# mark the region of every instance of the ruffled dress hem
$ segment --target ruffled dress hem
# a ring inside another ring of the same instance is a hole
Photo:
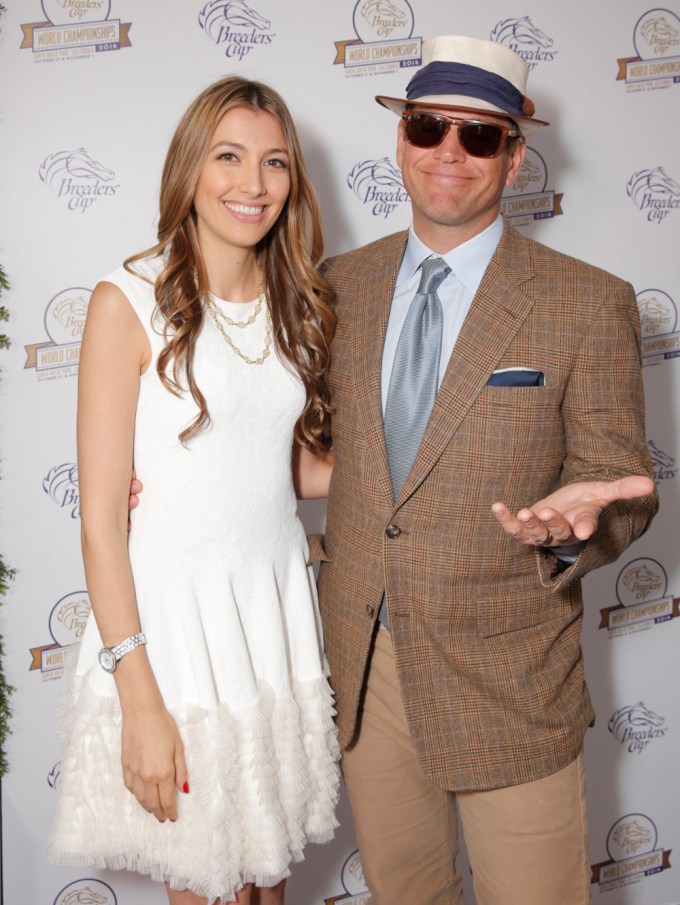
[[[117,697],[103,697],[92,692],[85,677],[75,677],[73,692],[65,692],[61,720],[66,752],[61,765],[57,811],[49,836],[48,861],[53,865],[93,865],[98,868],[133,870],[178,889],[188,889],[212,903],[230,903],[243,885],[273,886],[290,874],[290,864],[303,860],[305,844],[329,842],[338,824],[334,814],[339,794],[339,753],[330,686],[324,677],[294,684],[289,694],[281,697],[261,683],[256,702],[238,714],[222,703],[213,712],[192,706],[173,714],[184,742],[190,786],[189,794],[178,793],[178,820],[161,823],[145,811],[124,785],[121,767],[121,713]]]

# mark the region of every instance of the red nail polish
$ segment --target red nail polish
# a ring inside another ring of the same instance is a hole
[[[188,781],[185,781],[183,785],[182,789],[185,794],[188,794],[189,792],[189,786]]]

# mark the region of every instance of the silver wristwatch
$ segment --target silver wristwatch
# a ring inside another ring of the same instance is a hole
[[[118,661],[126,654],[140,646],[146,644],[146,636],[141,632],[127,638],[118,644],[110,648],[103,648],[99,651],[98,658],[101,667],[107,672],[112,673],[115,671]]]

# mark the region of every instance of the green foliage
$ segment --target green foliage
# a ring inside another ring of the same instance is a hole
[[[8,767],[5,754],[5,740],[10,731],[9,723],[10,717],[9,697],[14,689],[6,683],[2,667],[2,660],[4,653],[2,639],[0,635],[0,776],[5,774]],[[0,556],[0,602],[7,590],[9,582],[14,576],[14,570],[8,569]]]
[[[0,295],[10,287],[1,264],[0,267]],[[6,334],[0,332],[0,349],[5,349],[10,347],[10,341]],[[5,322],[9,319],[9,311],[2,305],[0,305],[0,321]],[[2,7],[0,4],[0,15],[2,11]]]
[[[4,653],[2,637],[0,635],[0,778],[8,769],[5,752],[5,741],[9,732],[10,710],[9,699],[13,689],[5,680],[3,668],[3,657]],[[7,568],[0,555],[0,604],[6,593],[9,583],[14,576],[14,570]],[[0,264],[0,295],[9,288],[9,283],[3,269]],[[6,334],[0,332],[0,349],[9,348],[10,342]],[[0,305],[0,321],[5,322],[9,319],[9,313],[4,305]],[[5,7],[0,4],[0,15],[5,11]]]
[[[5,753],[5,740],[9,731],[9,721],[10,715],[9,698],[13,689],[6,682],[2,666],[3,650],[2,636],[0,636],[0,777],[6,772],[7,768]],[[14,576],[14,570],[8,569],[0,555],[0,604],[7,591],[9,582]],[[0,264],[0,295],[9,288],[8,280]],[[0,321],[7,321],[10,316],[5,306],[0,306]],[[9,347],[9,338],[4,334],[0,334],[0,349]]]

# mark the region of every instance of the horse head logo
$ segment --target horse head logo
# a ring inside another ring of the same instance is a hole
[[[109,901],[109,897],[100,894],[89,886],[74,889],[61,899],[59,905],[106,905]]]
[[[221,42],[223,34],[230,26],[252,28],[262,31],[270,28],[271,22],[252,8],[243,0],[209,0],[199,14],[198,20],[201,27],[216,45]]]
[[[649,449],[653,464],[658,467],[671,468],[675,465],[675,459],[671,456],[660,449],[653,440],[648,440],[647,443]]]
[[[378,20],[387,21],[404,20],[406,15],[404,11],[400,9],[390,0],[366,0],[360,9],[360,13],[367,22],[372,25]]]
[[[88,308],[88,302],[86,298],[81,295],[64,297],[53,307],[51,313],[55,320],[65,329],[71,332],[72,336],[82,336],[86,316]]]
[[[633,174],[626,187],[627,194],[639,207],[645,195],[650,194],[661,197],[666,196],[680,197],[680,185],[664,172],[664,168],[660,166],[653,169],[642,170]]]
[[[358,163],[351,171],[347,178],[348,185],[360,200],[366,201],[371,186],[404,188],[401,172],[391,161],[387,156],[378,160],[369,160]]]
[[[491,40],[510,46],[514,44],[523,45],[531,45],[546,49],[552,47],[554,43],[553,39],[541,31],[531,20],[527,15],[521,18],[511,18],[500,21],[492,31],[490,36]]]
[[[638,306],[643,335],[647,336],[661,332],[669,332],[672,328],[675,318],[675,313],[664,300],[654,295],[639,299]]]
[[[79,496],[77,464],[66,463],[52,468],[43,481],[43,489],[56,504],[63,508],[71,509],[71,516],[76,519],[79,515]]]
[[[59,187],[64,177],[68,175],[80,179],[97,179],[108,183],[115,178],[115,173],[102,165],[91,157],[83,147],[72,151],[61,151],[48,156],[39,168],[39,174],[42,181],[52,190]]]
[[[653,835],[648,828],[646,828],[636,820],[632,820],[621,824],[613,834],[613,839],[622,850],[629,856],[633,855],[643,846],[648,846],[651,841],[653,844]]]
[[[638,600],[647,599],[654,591],[662,590],[664,582],[662,578],[657,574],[644,562],[627,570],[622,580],[624,587]]]
[[[613,713],[608,723],[609,730],[619,741],[623,741],[626,728],[630,726],[638,728],[651,727],[657,728],[665,724],[665,719],[647,707],[641,700],[636,704],[623,707]]]
[[[80,599],[72,600],[59,609],[57,616],[58,621],[78,640],[82,637],[91,608],[89,601],[85,598],[78,598]]]
[[[676,45],[680,43],[680,33],[677,28],[673,27],[664,16],[656,16],[646,19],[640,29],[640,33],[656,54],[661,54],[667,51],[669,47]]]

